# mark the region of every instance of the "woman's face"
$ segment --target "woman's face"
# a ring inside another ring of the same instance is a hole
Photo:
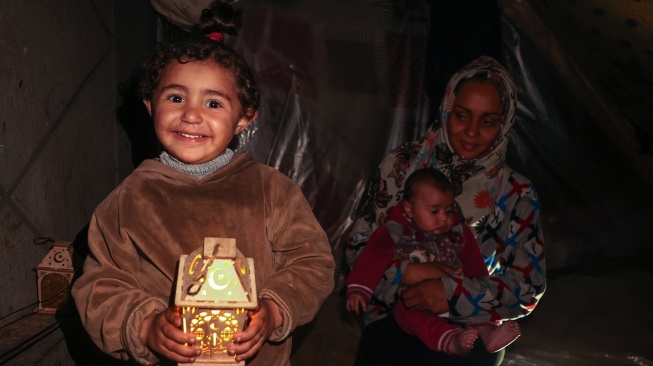
[[[492,83],[475,80],[467,80],[461,85],[455,97],[452,109],[447,124],[447,132],[450,143],[456,154],[463,159],[472,160],[478,158],[492,146],[501,129],[502,118],[501,113],[501,102],[499,93]]]

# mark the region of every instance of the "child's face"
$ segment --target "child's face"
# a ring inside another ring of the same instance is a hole
[[[452,192],[444,192],[431,184],[423,183],[415,185],[413,196],[409,202],[404,201],[404,207],[406,214],[413,222],[416,227],[425,232],[435,234],[441,234],[449,231],[453,225],[453,221],[454,197]]]
[[[153,93],[152,100],[143,100],[153,118],[157,137],[167,152],[184,163],[193,164],[208,162],[223,153],[235,135],[241,132],[256,116],[249,118],[243,116],[233,77],[229,72],[208,59],[207,61],[192,61],[182,65],[176,61],[167,65],[163,70],[160,81]]]

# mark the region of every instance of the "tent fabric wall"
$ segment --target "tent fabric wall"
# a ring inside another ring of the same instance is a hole
[[[513,20],[537,43],[546,42],[547,58],[559,52],[558,59],[553,61],[558,69],[574,68],[574,74],[566,76],[584,84],[585,94],[589,97],[600,100],[603,116],[596,114],[598,120],[613,118],[612,123],[621,123],[619,133],[633,138],[632,148],[643,153],[653,154],[653,105],[649,102],[653,96],[653,51],[651,44],[653,33],[653,3],[646,1],[579,0],[562,2],[536,1],[519,2],[512,0],[501,1]]]
[[[263,105],[258,120],[241,135],[238,150],[250,150],[259,161],[272,165],[291,177],[300,184],[329,236],[334,250],[341,251],[367,181],[386,152],[403,141],[418,137],[430,123],[429,109],[434,107],[429,101],[423,85],[430,19],[429,3],[425,1],[378,1],[336,2],[300,1],[269,2],[250,0],[235,3],[244,11],[245,21],[239,38],[227,40],[248,58],[259,75],[263,91]],[[647,158],[637,154],[629,139],[614,138],[624,126],[607,124],[623,122],[627,119],[596,120],[595,109],[603,110],[602,99],[587,99],[571,78],[578,69],[563,69],[531,33],[524,33],[514,2],[501,1],[501,30],[503,62],[515,77],[519,90],[519,110],[509,152],[509,164],[534,181],[543,200],[542,214],[549,268],[554,270],[581,266],[591,257],[602,265],[626,258],[635,258],[650,264],[651,245],[646,227],[653,217],[653,185],[646,175]],[[185,2],[152,0],[152,4],[168,21],[187,28],[199,10],[190,6],[205,7],[210,1]],[[555,40],[553,33],[544,35]]]

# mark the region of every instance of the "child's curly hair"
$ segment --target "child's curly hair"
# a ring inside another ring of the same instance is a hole
[[[240,10],[235,10],[228,4],[217,0],[212,3],[210,8],[203,11],[201,16],[200,23],[195,29],[191,37],[178,40],[170,44],[158,43],[152,53],[143,57],[138,72],[138,93],[142,99],[151,99],[154,91],[160,81],[161,74],[166,65],[173,61],[184,63],[195,61],[213,60],[220,66],[232,72],[236,85],[238,97],[242,107],[243,115],[252,117],[260,107],[260,94],[255,74],[245,59],[238,53],[230,47],[221,42],[217,42],[205,37],[206,35],[215,32],[237,35],[237,30],[242,24],[242,16]]]

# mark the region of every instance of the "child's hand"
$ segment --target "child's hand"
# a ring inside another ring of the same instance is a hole
[[[347,310],[351,312],[351,311],[355,312],[355,314],[359,315],[359,308],[362,308],[363,312],[367,311],[367,303],[362,295],[358,294],[350,294],[352,295],[348,295],[346,304]]]
[[[253,357],[260,349],[275,329],[282,325],[282,318],[278,306],[274,301],[267,299],[261,299],[259,309],[251,314],[251,320],[248,326],[245,330],[235,334],[233,344],[229,347],[228,354],[233,355],[237,355],[235,359],[239,362]]]
[[[195,342],[195,338],[193,334],[188,334],[181,330],[182,320],[180,315],[177,309],[168,308],[163,312],[149,316],[145,319],[140,335],[145,344],[154,352],[170,360],[180,363],[191,363],[195,361],[195,357],[199,356],[200,351],[192,346]]]

